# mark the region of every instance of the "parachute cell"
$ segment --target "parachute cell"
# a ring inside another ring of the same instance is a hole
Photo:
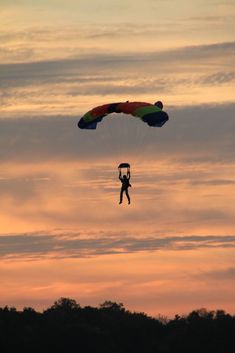
[[[89,111],[82,117],[78,123],[78,127],[81,129],[96,129],[97,123],[101,121],[106,116],[112,113],[120,113],[129,114],[133,116],[138,118],[152,127],[160,127],[164,125],[169,118],[167,113],[162,110],[159,106],[150,103],[140,102],[127,102],[123,103],[115,103],[107,104],[100,106],[96,107]]]

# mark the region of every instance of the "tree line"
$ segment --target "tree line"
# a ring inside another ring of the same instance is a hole
[[[195,310],[185,316],[176,315],[173,320],[162,317],[154,318],[140,312],[131,312],[125,309],[122,303],[107,301],[97,307],[86,306],[82,308],[74,299],[60,298],[50,307],[42,312],[38,312],[30,307],[25,307],[21,312],[14,308],[6,306],[0,309],[0,352],[5,353],[106,353],[210,353],[235,353],[235,316],[227,313],[223,310],[209,311],[205,309]]]

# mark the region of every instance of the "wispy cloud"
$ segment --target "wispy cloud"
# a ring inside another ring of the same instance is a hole
[[[171,236],[167,237],[155,236],[134,237],[126,234],[115,234],[109,233],[105,234],[97,233],[97,237],[92,234],[86,238],[79,233],[52,235],[45,233],[39,234],[0,235],[0,256],[6,259],[17,258],[21,256],[37,259],[48,257],[53,258],[84,257],[111,254],[133,253],[143,251],[172,250],[176,251],[195,250],[203,248],[235,248],[235,236],[218,236],[214,235],[208,236]]]
[[[216,85],[220,85],[225,84],[229,82],[233,82],[235,79],[235,72],[219,72],[203,77],[202,76],[199,80],[200,83],[213,86]]]
[[[6,64],[0,64],[0,83],[2,88],[1,99],[2,112],[10,116],[28,113],[35,114],[39,109],[42,115],[56,114],[57,112],[61,114],[76,113],[78,108],[88,109],[87,102],[93,102],[98,105],[106,97],[107,101],[127,99],[132,96],[137,100],[144,97],[151,99],[157,95],[162,97],[172,104],[187,104],[195,101],[195,105],[204,102],[231,102],[233,98],[231,88],[235,81],[234,67],[235,51],[235,42],[226,42],[224,43],[186,47],[165,51],[142,52],[137,55],[132,53],[109,53],[105,54],[97,53],[75,57],[65,58],[54,60],[44,60],[36,62],[29,62]],[[18,51],[23,55],[29,56],[29,52]]]
[[[202,274],[201,275],[202,278],[205,278],[213,280],[220,281],[234,280],[235,278],[235,267],[228,267],[230,268],[216,270],[207,272]]]
[[[207,59],[219,65],[223,57],[231,66],[231,70],[235,54],[235,42],[226,42],[224,43],[218,43],[207,45],[190,46],[166,51],[162,51],[141,53],[137,55],[128,53],[110,54],[93,54],[84,56],[80,58],[71,58],[56,60],[36,62],[26,63],[4,64],[0,64],[1,72],[0,78],[3,84],[5,80],[12,80],[29,79],[36,80],[40,77],[42,81],[48,82],[51,77],[60,75],[60,74],[68,76],[78,74],[87,75],[98,74],[105,71],[122,70],[139,70],[141,65],[141,72],[144,65],[161,65],[159,69],[167,68],[172,63],[177,66],[183,67],[186,63],[197,60],[197,65],[206,64]]]
[[[114,115],[101,123],[95,131],[82,131],[76,126],[80,117],[47,116],[43,118],[36,116],[34,118],[0,119],[0,160],[5,162],[10,160],[19,161],[35,161],[52,159],[61,160],[83,160],[88,158],[93,159],[97,157],[111,157],[108,146],[112,146],[112,156],[122,153],[128,149],[129,153],[137,151],[151,159],[156,148],[158,152],[158,160],[162,156],[169,158],[176,157],[186,163],[215,161],[234,162],[234,143],[233,132],[235,128],[234,113],[234,104],[228,105],[207,106],[172,109],[167,110],[171,120],[161,129],[150,128],[137,119],[128,116]],[[125,127],[126,134],[122,135]],[[144,144],[145,148],[140,147]]]

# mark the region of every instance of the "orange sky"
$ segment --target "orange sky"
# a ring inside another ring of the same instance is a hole
[[[106,300],[122,302],[127,309],[144,311],[151,315],[185,313],[197,308],[224,309],[234,313],[234,279],[235,213],[234,113],[235,7],[232,1],[194,1],[179,0],[176,8],[170,1],[95,0],[78,2],[74,0],[11,1],[1,0],[0,11],[3,16],[0,26],[0,116],[0,226],[0,306],[9,305],[18,307],[31,306],[41,310],[63,295],[73,298],[82,305],[98,305]],[[82,131],[77,128],[77,120],[95,105],[128,100],[153,102],[161,98],[171,119],[160,129],[150,128],[138,120],[119,115],[101,123],[95,131]],[[130,162],[132,172],[131,205],[119,205],[119,184],[117,167],[120,162]]]

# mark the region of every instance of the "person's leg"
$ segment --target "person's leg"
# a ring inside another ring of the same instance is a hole
[[[119,204],[121,204],[123,199],[123,190],[121,187],[120,196],[120,200]]]
[[[128,191],[128,189],[125,190],[125,191],[127,199],[128,199],[128,203],[130,204],[130,197]]]

